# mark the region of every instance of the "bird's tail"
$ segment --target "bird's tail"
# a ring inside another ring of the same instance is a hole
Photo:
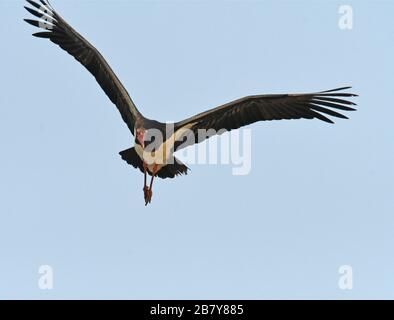
[[[133,166],[134,168],[138,168],[143,172],[144,172],[143,165],[143,163],[141,159],[138,155],[134,147],[123,151],[122,151],[119,153],[122,159],[128,163],[128,164]]]
[[[179,175],[187,174],[189,169],[186,165],[181,162],[181,161],[174,157],[174,163],[165,165],[157,174],[157,176],[163,179],[169,178],[173,178]],[[119,153],[124,161],[136,168],[140,169],[141,172],[144,172],[143,163],[141,159],[138,155],[134,147],[123,151]],[[149,175],[151,173],[148,171]]]

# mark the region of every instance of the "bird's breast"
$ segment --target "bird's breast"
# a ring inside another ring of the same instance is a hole
[[[173,155],[175,143],[177,141],[181,141],[182,136],[189,130],[189,126],[180,129],[176,131],[169,137],[164,141],[159,139],[155,139],[154,141],[142,148],[142,146],[138,144],[135,145],[135,149],[139,157],[147,164],[149,169],[155,165],[161,168],[168,164],[173,163],[174,159]]]

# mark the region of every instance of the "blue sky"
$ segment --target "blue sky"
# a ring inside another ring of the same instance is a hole
[[[2,67],[0,105],[0,298],[62,299],[67,298],[174,299],[205,298],[239,299],[312,298],[317,299],[394,298],[394,256],[392,251],[394,218],[393,115],[392,101],[394,41],[393,1],[99,1],[53,0],[52,4],[65,19],[99,49],[113,68],[142,112],[148,117],[164,121],[179,120],[212,107],[249,94],[317,91],[348,85],[358,94],[359,110],[333,125],[305,120],[252,124],[252,172],[245,176],[233,176],[229,165],[194,165],[189,176],[156,183],[152,205],[144,207],[141,174],[120,159],[118,152],[131,146],[132,138],[116,110],[88,72],[63,51],[49,42],[30,37],[34,29],[21,21],[29,15],[23,9],[24,1],[1,0],[0,5],[1,55]],[[341,4],[353,5],[354,29],[340,30],[338,9]],[[54,272],[54,290],[40,290],[38,268],[50,264]],[[341,290],[338,286],[340,265],[350,265],[353,269],[353,290]]]

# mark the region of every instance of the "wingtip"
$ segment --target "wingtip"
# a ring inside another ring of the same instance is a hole
[[[341,91],[346,90],[348,90],[352,88],[351,86],[343,86],[345,87],[341,87],[329,90],[322,91],[319,93],[329,93]]]
[[[32,34],[32,36],[36,37],[37,38],[38,38],[50,39],[51,35],[51,32],[40,32]]]
[[[48,1],[39,0],[40,3],[37,2],[39,1],[26,0],[30,5],[38,10],[44,11],[46,13],[43,9],[43,7],[47,10],[53,11],[54,10],[50,2]],[[28,7],[25,6],[26,10],[28,10],[29,11]]]
[[[25,22],[35,27],[39,27],[39,22],[37,20],[27,19],[23,19]]]
[[[352,89],[352,86],[347,86],[339,88],[338,87],[337,91],[346,90]]]

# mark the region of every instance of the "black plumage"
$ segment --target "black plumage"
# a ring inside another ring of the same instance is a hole
[[[40,19],[39,21],[29,19],[25,19],[26,22],[36,27],[46,30],[47,31],[35,33],[32,35],[39,38],[46,38],[58,45],[70,54],[78,61],[94,76],[101,87],[109,98],[117,107],[123,119],[133,133],[135,121],[140,115],[132,100],[124,87],[106,61],[95,47],[94,47],[68,24],[52,7],[48,1],[40,1],[42,6],[31,0],[27,0],[30,4],[38,10],[25,7],[29,12]]]
[[[318,119],[328,123],[335,123],[326,115],[344,119],[348,117],[334,110],[354,111],[355,103],[342,99],[348,97],[355,97],[355,94],[340,92],[343,90],[350,89],[350,86],[337,89],[315,93],[305,94],[288,94],[266,95],[249,96],[223,105],[213,109],[194,116],[175,124],[175,128],[181,128],[190,124],[194,124],[190,129],[194,131],[196,140],[191,142],[197,143],[203,141],[204,136],[198,135],[198,130],[204,129],[207,130],[212,129],[219,131],[224,129],[227,131],[235,129],[260,121],[284,120],[299,119]],[[183,144],[178,141],[177,146],[185,147],[191,144]]]
[[[25,0],[33,7],[25,7],[28,12],[39,20],[25,19],[26,23],[45,30],[32,35],[36,37],[47,39],[59,46],[71,55],[85,67],[94,77],[111,101],[115,104],[128,127],[135,138],[135,148],[131,148],[119,153],[124,161],[145,173],[144,193],[146,204],[150,202],[153,178],[157,176],[161,178],[173,178],[178,175],[187,174],[188,168],[178,160],[174,158],[174,163],[167,162],[160,166],[148,166],[142,152],[136,150],[143,150],[147,145],[154,146],[154,150],[167,147],[171,149],[170,156],[175,151],[190,145],[201,142],[212,135],[239,128],[260,121],[300,119],[317,119],[329,123],[334,123],[329,117],[348,119],[341,111],[354,111],[356,104],[346,99],[357,95],[346,92],[351,87],[346,87],[314,93],[295,94],[256,95],[243,98],[226,104],[172,124],[176,133],[181,132],[187,127],[188,135],[193,134],[195,136],[185,142],[181,139],[169,145],[154,141],[150,143],[141,140],[146,133],[153,129],[159,130],[166,139],[168,125],[164,123],[146,118],[139,112],[128,93],[100,52],[66,22],[53,8],[47,0]],[[146,187],[146,174],[152,175],[151,188]],[[199,130],[210,130],[210,135],[199,136]]]

